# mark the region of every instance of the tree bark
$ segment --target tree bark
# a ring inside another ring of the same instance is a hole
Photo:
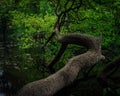
[[[88,48],[88,51],[83,54],[78,55],[70,59],[66,65],[61,69],[55,73],[44,79],[35,81],[27,84],[18,92],[17,96],[52,96],[58,91],[64,87],[68,85],[74,81],[74,80],[77,76],[82,67],[88,67],[93,65],[99,61],[99,60],[104,59],[104,57],[101,53],[101,42],[100,38],[96,38],[88,35],[82,34],[70,34],[61,36],[59,33],[58,29],[55,29],[56,34],[60,43],[65,44],[77,44],[82,45]]]

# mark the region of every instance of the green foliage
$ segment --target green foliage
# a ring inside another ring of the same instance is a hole
[[[51,31],[52,33],[54,23],[55,21],[55,16],[50,16],[48,13],[45,17],[44,15],[44,19],[39,17],[40,16],[34,15],[32,15],[30,16],[24,13],[17,11],[14,11],[10,12],[10,13],[12,17],[13,17],[11,21],[11,24],[10,28],[13,29],[14,33],[11,38],[16,38],[17,42],[19,43],[19,47],[22,49],[26,49],[34,46],[37,47],[39,42],[34,41],[37,39],[33,37],[36,35],[38,35],[43,34],[44,36],[43,38],[37,38],[41,40],[40,43],[44,44],[45,43],[45,39],[44,37],[49,36],[48,33],[49,35]]]
[[[53,0],[53,3],[50,2],[50,0],[1,0],[0,3],[0,8],[3,10],[0,10],[0,24],[1,26],[3,24],[1,23],[3,19],[7,20],[8,36],[10,40],[14,42],[15,46],[14,50],[10,50],[10,54],[8,55],[12,58],[10,61],[13,65],[16,64],[19,70],[21,74],[24,74],[23,78],[27,80],[23,82],[27,82],[31,81],[48,76],[49,74],[48,69],[47,69],[42,65],[48,65],[53,59],[59,50],[60,46],[61,46],[58,42],[56,37],[53,38],[45,47],[46,48],[42,48],[46,41],[53,31],[54,25],[56,21],[57,17],[55,15],[54,8],[55,8],[57,4],[57,0]],[[64,25],[61,29],[61,34],[76,33],[83,33],[93,35],[99,37],[101,33],[102,35],[102,42],[103,52],[106,57],[106,59],[105,63],[106,63],[111,60],[117,56],[119,56],[120,50],[119,52],[120,42],[120,33],[119,29],[120,21],[119,17],[120,15],[119,11],[120,9],[120,1],[118,0],[108,0],[89,0],[87,1],[83,0],[83,3],[79,10],[70,11],[66,16],[65,20],[66,20],[65,24]],[[63,67],[67,62],[69,58],[82,53],[87,50],[83,48],[84,47],[73,45],[69,45],[68,48],[64,54],[61,58],[61,59],[54,67],[56,71]],[[64,9],[69,9],[72,4],[72,0],[69,0],[68,4],[66,1],[68,0],[60,0],[59,6],[57,10],[59,12],[66,10]],[[95,73],[101,70],[101,66],[97,66],[93,71]],[[77,1],[73,7],[77,6],[79,0],[77,0]],[[106,88],[104,91],[105,95],[107,93]],[[0,25],[0,32],[1,32],[2,28]],[[66,6],[63,5],[66,3]],[[119,94],[119,89],[118,92]]]
[[[120,88],[118,89],[117,90],[118,95],[120,95]]]
[[[32,68],[32,69],[37,67],[37,69],[35,69],[35,71],[28,72],[29,75],[28,76],[30,81],[34,79],[31,78],[36,78],[34,74],[35,74],[37,70],[41,71],[42,65],[43,63],[48,64],[51,62],[52,56],[55,52],[47,51],[51,49],[48,49],[47,47],[45,51],[41,49],[42,45],[44,45],[48,37],[53,30],[53,26],[56,19],[56,17],[52,15],[48,14],[45,15],[44,18],[40,17],[41,15],[42,14],[38,15],[34,14],[30,15],[26,14],[26,13],[15,10],[14,11],[10,11],[9,14],[10,14],[12,18],[11,19],[11,25],[9,27],[12,31],[10,38],[12,38],[14,42],[17,46],[19,53],[20,53],[18,57],[17,56],[17,61],[18,59],[20,63],[18,64],[21,70],[26,71]],[[47,56],[48,57],[45,61],[44,63],[44,60]],[[51,45],[51,48],[53,51],[52,47]],[[53,45],[54,49],[55,47]]]
[[[71,23],[69,27],[72,32],[75,32],[75,30],[79,31],[81,33],[85,33],[97,36],[100,36],[101,33],[103,36],[103,46],[108,46],[110,42],[112,42],[113,39],[110,38],[115,38],[113,33],[114,27],[113,28],[114,14],[113,16],[112,11],[108,10],[107,9],[103,7],[102,9],[101,6],[97,6],[97,10],[96,11],[92,9],[87,9],[85,10],[81,8],[81,11],[80,9],[78,14],[82,15],[81,14],[84,16],[81,18],[82,19],[74,23]],[[77,23],[79,24],[76,24]]]

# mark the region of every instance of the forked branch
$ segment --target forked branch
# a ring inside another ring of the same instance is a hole
[[[59,30],[58,26],[56,26],[55,31],[57,37],[60,43],[65,44],[75,44],[84,46],[88,48],[90,49],[88,50],[94,50],[99,51],[97,50],[101,51],[101,45],[100,47],[101,41],[101,37],[99,37],[97,38],[89,35],[83,34],[78,34],[74,33],[63,35],[60,34],[60,30]]]
[[[72,0],[74,1],[66,0],[66,1],[63,6],[64,6],[64,10],[61,9],[61,2],[62,1],[58,0],[55,2],[54,0],[50,0],[50,1],[52,4],[53,6],[54,4],[55,12],[55,13],[57,17],[56,24],[55,22],[54,28],[55,30],[56,26],[57,26],[59,30],[60,30],[60,29],[64,24],[67,20],[66,21],[67,15],[67,14],[71,12],[71,11],[78,10],[80,9],[78,8],[80,8],[82,4],[82,0]],[[46,42],[44,46],[46,46],[49,41],[55,36],[55,32],[53,30],[53,32]],[[72,2],[71,6],[68,7],[68,5],[71,1]]]

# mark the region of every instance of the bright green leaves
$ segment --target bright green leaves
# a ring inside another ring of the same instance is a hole
[[[12,11],[11,14],[13,17],[12,21],[11,19],[12,23],[12,29],[13,29],[15,33],[13,34],[16,34],[16,38],[18,41],[20,45],[18,46],[23,49],[29,48],[33,46],[34,43],[35,45],[35,39],[33,38],[35,34],[39,34],[42,33],[46,35],[47,37],[47,33],[48,35],[51,31],[52,33],[54,23],[55,21],[55,17],[48,14],[42,18],[36,15],[31,15],[31,16],[21,12],[17,11]],[[45,39],[44,37],[43,39]]]
[[[113,15],[112,10],[110,10],[107,8],[103,6],[98,5],[96,6],[97,10],[95,10],[88,8],[90,9],[85,9],[84,7],[79,10],[78,15],[79,19],[75,19],[75,21],[70,23],[69,28],[69,30],[73,31],[71,32],[76,32],[90,34],[96,36],[100,36],[100,34],[103,34],[103,42],[104,40],[103,44],[104,46],[108,46],[110,42],[112,42],[113,39],[110,38],[116,38],[111,34],[113,34],[114,26],[113,28],[114,22],[114,13]]]

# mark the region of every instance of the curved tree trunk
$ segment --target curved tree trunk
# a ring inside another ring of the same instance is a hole
[[[61,36],[59,33],[58,29],[55,29],[55,31],[59,41],[60,42],[63,44],[77,44],[82,45],[88,48],[88,51],[83,54],[76,56],[70,59],[66,65],[61,69],[57,72],[44,79],[36,81],[29,83],[22,88],[19,92],[17,96],[51,96],[53,95],[59,90],[73,82],[73,81],[77,76],[81,68],[86,67],[88,67],[94,64],[100,60],[100,59],[104,59],[104,57],[105,56],[101,55],[101,44],[100,46],[101,41],[100,38],[96,38],[88,35],[82,34],[70,34]]]

